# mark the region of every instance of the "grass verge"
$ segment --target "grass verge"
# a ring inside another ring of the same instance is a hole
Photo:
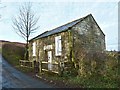
[[[60,87],[69,88],[119,88],[118,83],[118,79],[117,81],[113,80],[111,80],[108,78],[104,76],[99,76],[91,77],[93,76],[89,77],[78,77],[80,76],[74,77],[69,77],[71,76],[67,77],[64,77],[66,76],[61,77],[57,75],[52,75],[48,74],[44,73],[46,74],[39,74],[39,75],[41,78],[42,79],[48,83],[49,83],[56,86]]]

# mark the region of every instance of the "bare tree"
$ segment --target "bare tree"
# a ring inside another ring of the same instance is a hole
[[[37,23],[39,19],[36,15],[32,10],[32,5],[29,1],[29,3],[25,3],[19,8],[19,12],[18,16],[13,18],[13,27],[16,33],[20,36],[26,40],[26,48],[25,59],[29,60],[28,59],[28,53],[29,47],[28,46],[29,42],[29,38],[31,34],[35,32],[37,28],[38,30],[39,26],[36,26]]]

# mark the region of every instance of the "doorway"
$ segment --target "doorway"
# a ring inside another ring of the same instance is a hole
[[[52,51],[48,51],[48,70],[52,70]]]

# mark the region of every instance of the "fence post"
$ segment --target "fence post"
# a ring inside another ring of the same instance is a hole
[[[40,61],[39,66],[39,71],[41,74],[42,70],[42,61]]]

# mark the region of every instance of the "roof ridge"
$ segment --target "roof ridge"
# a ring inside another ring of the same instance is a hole
[[[85,16],[71,21],[67,23],[62,25],[48,31],[50,31],[56,29],[62,26],[66,26],[66,25],[76,21],[78,21],[87,17],[93,14],[89,14]]]
[[[60,26],[48,31],[46,31],[39,35],[31,39],[30,41],[36,38],[36,39],[44,37],[57,33],[64,31],[71,27],[75,25],[82,20],[83,20],[87,17],[93,14],[89,14],[83,17],[72,21]],[[46,34],[46,35],[45,36],[45,34]]]

